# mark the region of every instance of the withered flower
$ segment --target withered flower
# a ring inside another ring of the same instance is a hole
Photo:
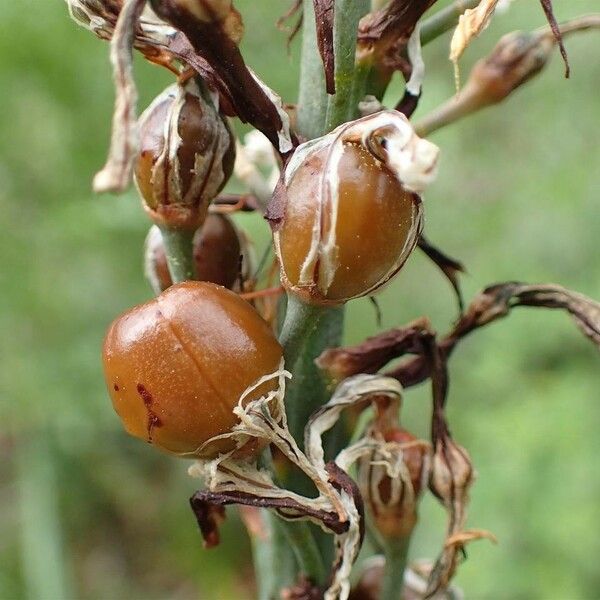
[[[342,125],[327,135],[299,146],[283,172],[268,213],[274,230],[275,249],[280,262],[282,282],[287,289],[311,303],[336,304],[371,293],[382,286],[401,268],[416,244],[422,227],[422,203],[419,195],[435,177],[438,154],[437,146],[416,136],[408,120],[397,111],[383,111]]]
[[[146,210],[153,221],[159,225],[194,230],[203,223],[210,203],[222,189],[232,173],[235,154],[235,144],[231,130],[208,94],[195,79],[190,79],[182,85],[178,84],[170,86],[153,101],[140,118],[140,151],[135,164],[135,180]]]
[[[429,474],[431,446],[428,442],[419,439],[403,428],[396,426],[381,434],[373,433],[380,441],[380,446],[359,462],[359,485],[374,526],[384,540],[389,540],[401,538],[408,539],[417,521],[417,506],[419,497],[425,485]]]

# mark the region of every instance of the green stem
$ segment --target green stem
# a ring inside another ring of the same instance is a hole
[[[439,11],[423,21],[421,28],[421,44],[424,45],[434,40],[456,26],[458,22],[458,17],[467,9],[471,9],[477,6],[481,0],[455,0],[452,4]]]
[[[279,519],[274,522],[275,527],[279,528],[293,551],[298,564],[300,572],[307,576],[311,581],[318,583],[324,583],[326,577],[326,573],[320,551],[309,525],[307,522],[291,522]]]
[[[405,571],[407,562],[408,550],[410,542],[410,536],[393,541],[386,545],[385,556],[386,560],[380,600],[399,600],[401,596]]]
[[[193,256],[193,242],[194,232],[185,230],[175,229],[164,226],[160,228],[166,255],[169,270],[173,283],[177,283],[188,280],[192,280],[196,278],[195,266]]]
[[[327,308],[322,306],[308,304],[299,299],[295,294],[288,294],[286,312],[284,321],[280,335],[280,342],[284,349],[284,356],[286,368],[292,371],[300,356],[308,338],[314,331],[320,317]]]
[[[480,92],[471,83],[461,90],[459,95],[451,98],[428,114],[415,124],[415,131],[420,137],[425,137],[437,130],[451,124],[464,117],[474,113],[492,103]]]
[[[324,133],[327,103],[323,65],[317,46],[316,27],[313,0],[303,0],[303,32],[300,71],[300,82],[298,102],[297,124],[299,133],[306,139],[312,139],[320,136]]]
[[[328,98],[326,121],[326,131],[330,131],[344,122],[357,116],[358,108],[353,101],[356,94],[352,92],[355,84],[355,67],[356,41],[359,22],[362,16],[370,10],[370,3],[366,0],[336,0],[335,5],[334,32],[335,77],[336,93]]]
[[[327,400],[330,394],[325,381],[314,362],[315,358],[327,347],[338,345],[341,338],[343,315],[343,308],[307,304],[293,294],[289,294],[285,319],[280,336],[280,341],[284,348],[285,366],[293,375],[286,393],[286,406],[288,413],[288,423],[290,431],[298,443],[302,448],[304,428],[309,416]]]

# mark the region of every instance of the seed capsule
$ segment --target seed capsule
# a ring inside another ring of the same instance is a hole
[[[417,508],[419,496],[426,483],[429,474],[431,449],[428,443],[418,439],[405,429],[395,427],[387,430],[383,436],[383,445],[360,463],[359,480],[363,497],[371,515],[373,523],[380,535],[385,539],[409,537],[417,521]]]
[[[156,224],[174,228],[197,229],[203,222],[210,203],[222,189],[231,175],[235,156],[235,145],[233,136],[225,120],[219,114],[212,101],[193,78],[183,84],[170,86],[153,101],[140,118],[140,149],[135,168],[135,180],[146,210]]]
[[[225,215],[214,213],[209,213],[203,225],[194,233],[193,248],[197,279],[214,283],[239,292],[239,284],[249,276],[250,260],[248,243],[244,235],[239,232],[230,218]],[[157,226],[152,226],[146,238],[145,245],[145,274],[156,294],[160,293],[172,285],[172,281],[168,268],[165,251],[160,231]]]
[[[235,448],[235,443],[229,439],[205,443],[215,436],[228,433],[238,420],[232,411],[245,391],[262,377],[276,372],[280,367],[282,349],[268,326],[247,302],[223,287],[204,282],[187,282],[170,287],[158,297],[123,314],[112,323],[105,338],[103,352],[105,379],[115,409],[129,433],[171,453],[210,458]],[[276,388],[274,380],[265,383],[248,395],[248,402]]]
[[[280,263],[283,283],[290,290],[311,303],[341,303],[353,298],[370,294],[387,282],[402,266],[415,246],[422,228],[422,205],[419,195],[435,175],[438,152],[437,146],[417,137],[407,119],[396,111],[383,111],[343,125],[324,137],[300,145],[288,164],[280,183],[281,195],[276,194],[271,213],[283,213],[281,220],[274,225],[274,243]],[[275,206],[280,200],[284,206]]]

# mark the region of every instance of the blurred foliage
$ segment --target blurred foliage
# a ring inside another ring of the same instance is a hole
[[[0,598],[200,598],[207,599],[252,598],[249,545],[232,509],[220,548],[204,552],[187,500],[197,483],[186,476],[186,463],[163,456],[124,435],[103,388],[99,350],[105,328],[117,313],[151,296],[141,270],[141,246],[148,225],[133,191],[122,197],[93,197],[89,180],[105,158],[113,96],[106,45],[70,22],[63,2],[4,2],[0,33],[0,132],[0,211],[2,218],[0,285],[0,443],[4,459],[0,465]],[[511,318],[467,339],[452,360],[450,414],[456,439],[469,448],[479,471],[469,524],[494,531],[500,545],[473,545],[457,580],[471,598],[591,598],[600,596],[600,575],[598,571],[600,412],[598,354],[563,314],[519,309]],[[598,141],[600,61],[598,33],[568,39],[573,75],[565,82],[558,57],[540,78],[518,91],[509,101],[431,137],[443,150],[440,177],[426,198],[427,232],[430,239],[467,264],[466,297],[490,282],[513,279],[535,282],[554,281],[599,299],[600,149]],[[379,298],[387,328],[426,313],[440,330],[447,329],[456,312],[449,287],[427,260],[417,254],[396,281]],[[247,21],[245,51],[249,64],[290,102],[295,96],[298,67],[297,42],[287,57],[282,33],[270,26],[287,3],[264,0],[238,3]],[[506,31],[535,28],[545,22],[538,2],[515,2],[468,50],[462,62],[463,72]],[[427,75],[420,115],[452,94],[454,82],[445,38],[426,47]],[[425,501],[412,555],[433,557],[443,536],[442,513],[432,500]],[[353,343],[376,330],[374,310],[366,299],[349,306],[347,340]],[[425,436],[428,426],[427,387],[408,392],[404,412],[407,427]],[[168,75],[138,60],[136,71],[143,107],[170,80]],[[597,0],[555,1],[559,20],[597,9]],[[268,241],[268,231],[259,217],[243,215],[239,219],[252,233],[260,250]],[[397,80],[387,94],[393,102],[403,89]]]

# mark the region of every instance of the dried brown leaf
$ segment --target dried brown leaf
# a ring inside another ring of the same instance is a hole
[[[265,134],[274,146],[284,155],[292,149],[289,128],[289,120],[282,107],[278,104],[276,95],[246,66],[238,46],[236,37],[226,27],[227,22],[223,20],[203,20],[191,11],[188,3],[181,0],[152,0],[153,9],[164,20],[184,33],[196,53],[210,65],[228,91],[228,98],[236,114],[242,121],[250,123]]]
[[[420,18],[437,0],[392,0],[384,8],[368,14],[360,21],[358,33],[357,48],[357,60],[366,64],[372,64],[379,72],[383,80],[389,79],[394,71],[401,71],[408,80],[411,70],[411,65],[405,56],[408,43]]]
[[[413,354],[421,353],[423,347],[422,343],[423,337],[431,333],[429,321],[423,317],[404,327],[389,330],[367,339],[359,345],[327,349],[315,361],[318,367],[324,371],[335,381],[340,381],[348,377],[361,373],[375,373],[392,360],[408,353]]]
[[[315,16],[317,38],[317,42],[324,68],[326,88],[327,94],[335,94],[335,62],[333,33],[334,27],[334,14],[335,0],[313,0]]]

